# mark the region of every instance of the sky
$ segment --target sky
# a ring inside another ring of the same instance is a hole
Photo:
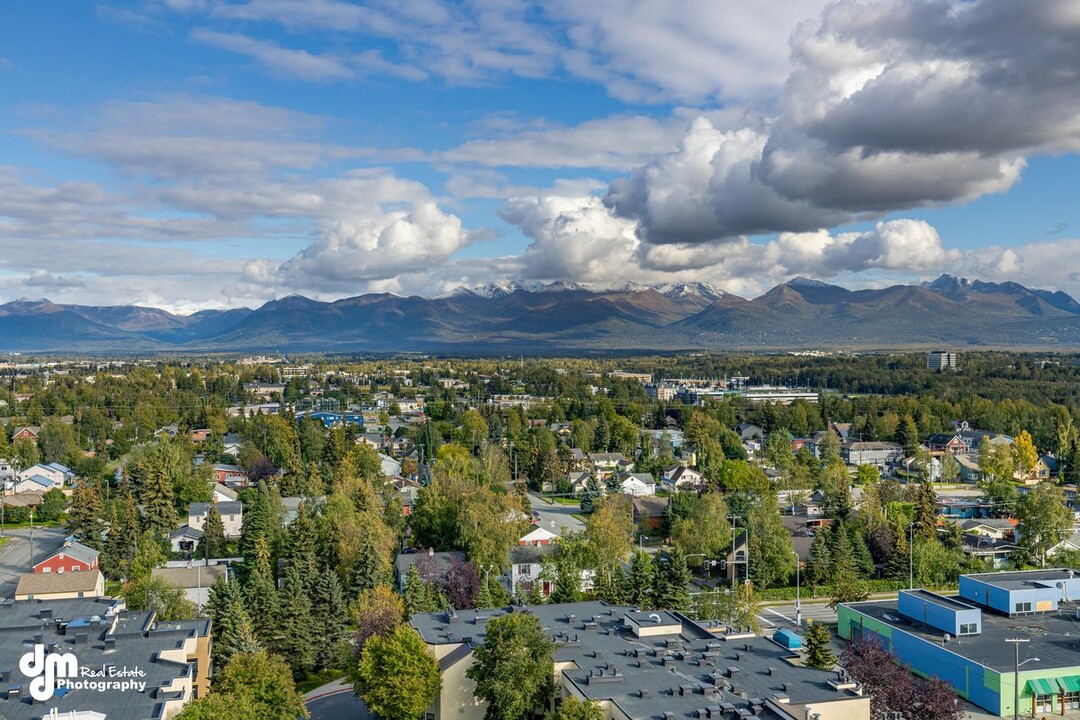
[[[924,281],[943,273],[1080,293],[1080,3],[1075,0],[754,0],[549,0],[537,4],[507,0],[346,2],[342,0],[47,0],[0,3],[0,302],[25,297],[84,304],[142,304],[180,311],[259,304],[293,293],[326,300],[375,292],[431,296],[494,282],[579,282],[595,288],[698,280],[750,298],[798,275],[858,288]]]

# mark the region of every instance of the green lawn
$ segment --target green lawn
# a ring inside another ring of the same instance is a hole
[[[563,497],[555,497],[553,499],[555,503],[563,505],[577,505],[579,501],[575,498]]]
[[[1,547],[10,541],[12,539],[9,537],[0,537],[0,547]]]
[[[299,693],[305,694],[321,686],[334,681],[345,676],[345,671],[341,669],[330,669],[315,673],[310,673],[302,680],[296,682],[296,688]]]

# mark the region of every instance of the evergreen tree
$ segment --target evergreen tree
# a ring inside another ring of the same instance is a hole
[[[80,482],[75,488],[72,495],[71,506],[67,513],[67,532],[77,537],[80,542],[96,549],[102,549],[103,510],[101,498],[96,487],[88,482]]]
[[[922,481],[918,488],[915,510],[915,536],[933,540],[937,535],[937,519],[935,509],[936,494],[930,482]]]
[[[271,649],[276,648],[278,610],[277,595],[272,574],[270,549],[265,538],[261,538],[257,543],[254,564],[244,587],[244,597],[252,619],[255,636],[264,647]]]
[[[630,603],[640,608],[645,609],[653,607],[653,597],[656,575],[654,565],[648,554],[637,550],[631,557],[628,579],[628,590],[627,597]]]
[[[833,561],[826,533],[819,531],[811,544],[811,555],[807,567],[807,579],[815,590],[820,585],[828,584],[833,576],[832,567]]]
[[[206,520],[204,524],[203,535],[200,539],[197,555],[201,555],[203,559],[218,558],[223,556],[226,548],[225,531],[222,517],[216,505],[211,503],[207,513]]]
[[[434,612],[438,607],[432,592],[423,581],[415,565],[411,565],[407,571],[404,592],[404,609],[406,618],[420,612]]]
[[[689,587],[691,580],[691,574],[684,556],[676,554],[668,557],[661,563],[657,573],[657,578],[662,578],[662,582],[658,584],[656,595],[656,603],[659,608],[687,613],[690,609],[692,604]]]
[[[585,483],[584,490],[580,497],[580,506],[583,513],[592,513],[596,508],[596,504],[603,495],[603,491],[599,483],[594,477],[590,477]]]
[[[357,595],[366,590],[370,590],[380,584],[389,582],[390,578],[386,571],[374,533],[365,528],[361,534],[358,551],[357,558],[353,566],[350,591],[352,595]]]
[[[302,502],[298,509],[297,516],[289,526],[287,538],[283,544],[282,559],[287,567],[296,567],[301,578],[306,584],[313,583],[319,571],[318,550],[318,531],[314,514],[307,504]]]
[[[341,584],[336,574],[332,572],[325,572],[320,574],[314,585],[312,596],[312,613],[311,622],[313,635],[319,639],[314,658],[314,665],[317,670],[336,666],[345,656],[347,637],[348,609]]]
[[[836,662],[836,658],[829,646],[830,638],[829,630],[823,623],[811,622],[806,633],[806,654],[804,664],[809,667],[821,669],[831,669]]]
[[[138,513],[134,498],[128,491],[119,507],[114,506],[110,519],[110,528],[102,558],[107,575],[114,579],[126,577],[129,572],[134,555],[139,532]]]
[[[876,569],[875,564],[864,537],[861,526],[854,523],[850,523],[848,529],[848,542],[854,562],[854,564],[860,574],[865,577],[873,577]]]
[[[894,540],[892,550],[888,557],[884,571],[884,575],[888,578],[896,580],[906,580],[909,575],[909,541],[906,528],[894,526],[892,528]]]
[[[173,483],[165,463],[153,463],[148,469],[142,486],[141,497],[143,508],[143,516],[144,528],[159,537],[163,537],[178,527],[178,517],[174,504]]]
[[[252,623],[244,606],[242,594],[239,584],[233,579],[227,580],[219,576],[210,588],[208,601],[204,610],[211,619],[213,641],[212,646],[213,660],[218,667],[224,667],[236,649],[244,641],[242,625]]]
[[[241,531],[240,552],[245,559],[253,558],[256,544],[260,538],[265,538],[268,542],[272,542],[273,520],[273,513],[268,490],[264,484],[260,484],[253,501],[244,511]]]
[[[290,567],[285,574],[284,581],[278,596],[279,613],[278,638],[278,649],[293,669],[294,675],[299,676],[311,668],[314,663],[317,637],[312,633],[311,621],[312,605],[304,583],[295,567]]]

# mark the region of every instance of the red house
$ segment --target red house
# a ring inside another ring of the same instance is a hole
[[[37,443],[41,428],[33,426],[18,427],[13,435],[13,441],[26,440]]]
[[[74,572],[98,570],[99,566],[99,552],[69,537],[63,546],[52,555],[33,566],[33,573],[52,573],[59,574],[67,572]]]

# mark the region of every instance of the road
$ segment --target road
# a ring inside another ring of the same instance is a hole
[[[585,530],[585,523],[572,515],[581,513],[580,506],[576,503],[572,505],[551,504],[530,492],[529,499],[533,512],[540,514],[540,527],[560,535],[570,532],[581,532]]]
[[[67,534],[65,528],[35,528],[33,532],[33,563],[30,557],[30,529],[5,530],[5,535],[13,538],[0,548],[0,598],[7,598],[12,596],[17,585],[19,575],[30,572],[33,564],[47,557],[62,545]]]
[[[356,698],[351,689],[323,696],[307,702],[307,708],[310,712],[311,720],[368,720],[372,717],[365,705],[360,699]]]
[[[791,628],[795,626],[796,617],[794,603],[789,604],[761,606],[758,617],[761,622],[763,629],[770,629]],[[802,621],[804,625],[809,620],[834,625],[837,621],[837,613],[826,603],[816,602],[812,603],[803,601],[802,606]]]

